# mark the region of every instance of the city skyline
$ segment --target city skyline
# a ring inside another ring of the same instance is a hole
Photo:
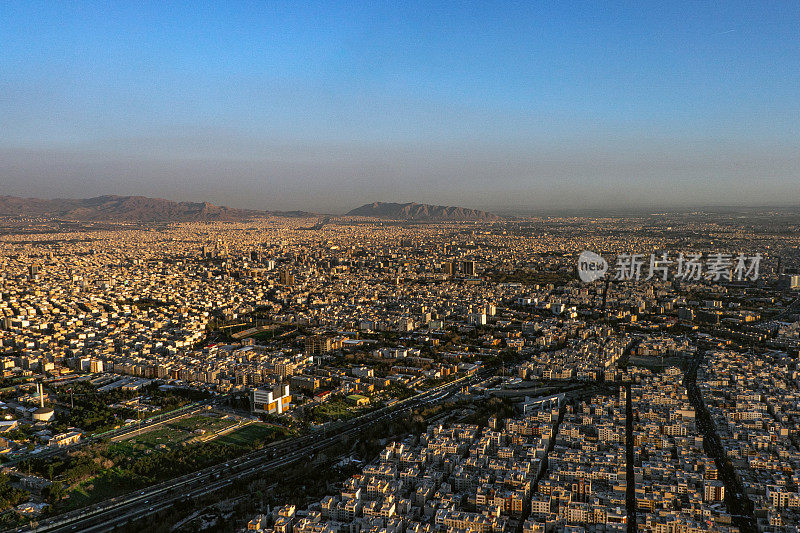
[[[798,428],[800,324],[799,215],[777,211],[581,217],[439,219],[417,224],[375,218],[408,206],[364,206],[356,218],[264,213],[221,222],[210,207],[103,198],[86,204],[65,202],[54,212],[39,202],[0,217],[5,232],[0,242],[0,365],[3,369],[0,438],[5,475],[0,477],[0,527],[16,531],[261,531],[265,533],[334,533],[346,530],[397,533],[573,533],[577,531],[664,533],[679,528],[720,533],[794,532],[800,520]],[[163,218],[147,220],[137,208],[151,205]],[[213,510],[237,501],[229,515],[220,518]]]
[[[20,0],[0,8],[0,531],[108,533],[800,533],[800,49],[800,2],[419,2],[56,2]]]

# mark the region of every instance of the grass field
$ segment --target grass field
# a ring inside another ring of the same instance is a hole
[[[218,438],[218,442],[226,444],[239,445],[246,446],[257,441],[271,442],[286,435],[288,431],[284,428],[275,426],[271,426],[258,423],[254,423],[235,430]]]
[[[341,419],[345,420],[356,417],[365,409],[369,409],[371,407],[356,407],[345,400],[333,400],[321,404],[313,409],[312,416],[312,420],[322,422]]]
[[[113,445],[114,450],[135,455],[148,454],[158,449],[173,448],[191,440],[228,428],[236,424],[236,419],[226,419],[216,415],[204,414],[184,418],[159,426],[154,429],[145,431]],[[204,434],[196,433],[197,430],[203,430]]]
[[[236,420],[213,415],[195,415],[197,416],[186,417],[170,423],[166,425],[179,429],[189,431],[194,431],[201,428],[207,432],[219,431],[236,423]]]
[[[237,422],[232,419],[224,419],[218,416],[200,415],[189,417],[110,445],[109,450],[133,459],[142,458],[156,459],[161,455],[193,441],[198,435],[193,432],[200,427],[208,432],[232,427]],[[117,496],[144,484],[137,475],[113,465],[87,480],[79,483],[69,491],[69,499],[61,503],[61,510],[75,509]],[[207,456],[205,464],[197,464],[194,468],[208,466],[217,462],[222,462],[238,456],[260,445],[265,445],[285,437],[291,432],[287,428],[256,422],[252,422],[209,441],[225,445],[226,455],[211,458]],[[193,454],[210,443],[199,442],[193,445]]]

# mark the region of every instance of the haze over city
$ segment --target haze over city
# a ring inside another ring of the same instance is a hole
[[[284,2],[92,2],[0,1],[0,533],[800,533],[800,2]]]
[[[705,205],[794,205],[800,188],[799,4],[793,2],[655,3],[580,4],[411,2],[331,5],[327,3],[133,4],[14,2],[2,6],[0,72],[0,182],[3,194],[48,198],[130,194],[256,209],[295,209],[338,214],[371,201],[423,202],[501,211],[600,208],[656,209]]]

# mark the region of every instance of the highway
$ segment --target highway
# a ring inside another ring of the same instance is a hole
[[[265,473],[287,467],[297,461],[306,458],[340,441],[343,436],[357,435],[370,426],[421,406],[440,402],[462,386],[486,381],[493,373],[488,370],[484,370],[471,377],[463,377],[393,404],[365,414],[327,429],[324,435],[320,436],[318,431],[295,438],[277,442],[233,460],[164,482],[134,493],[124,495],[81,509],[50,518],[32,526],[18,527],[17,532],[34,531],[38,532],[107,531],[128,521],[143,518],[186,498],[194,498],[217,491],[240,479],[244,479],[259,473]]]
[[[147,429],[199,412],[212,403],[209,399],[201,402],[197,402],[169,412],[149,418],[140,423],[136,423],[89,437],[89,438],[68,446],[48,448],[34,454],[28,453],[5,462],[2,466],[11,467],[27,459],[44,458],[60,455],[73,451],[103,438],[114,441],[119,440],[127,435]]]

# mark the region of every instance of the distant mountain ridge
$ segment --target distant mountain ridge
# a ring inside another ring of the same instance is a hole
[[[460,207],[412,203],[395,203],[373,202],[349,211],[346,215],[405,220],[427,220],[431,221],[442,220],[498,220],[502,218],[494,214],[479,210]]]
[[[164,199],[139,196],[125,196],[107,195],[92,198],[80,199],[51,199],[25,198],[10,196],[0,196],[0,216],[21,216],[83,221],[107,221],[147,223],[152,222],[236,221],[240,221],[272,215],[283,216],[313,216],[313,214],[300,211],[282,212],[237,209],[219,206],[206,202],[176,202]]]

